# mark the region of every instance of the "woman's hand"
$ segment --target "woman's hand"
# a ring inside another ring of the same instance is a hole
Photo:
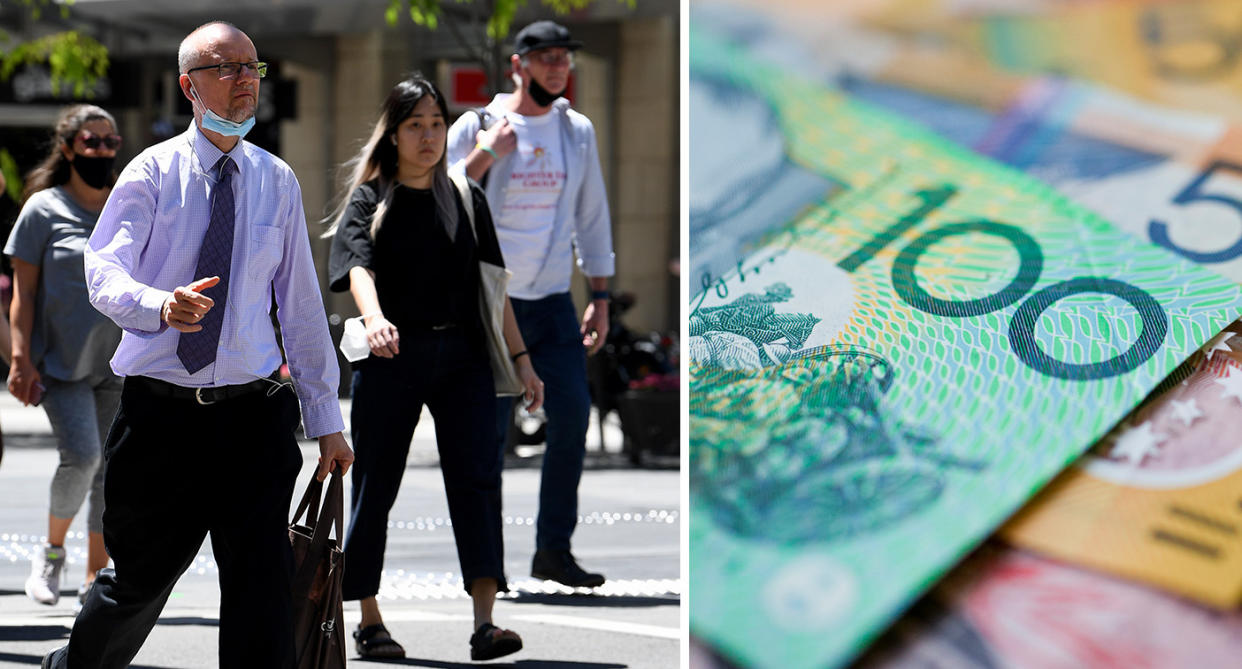
[[[535,372],[531,363],[529,355],[524,355],[515,363],[516,371],[524,389],[523,398],[526,402],[525,409],[530,412],[536,411],[542,406],[544,399],[544,385]]]
[[[385,358],[392,358],[399,353],[399,334],[397,328],[380,313],[365,320],[367,341],[373,354]]]
[[[8,389],[13,396],[25,405],[29,405],[33,399],[34,385],[42,380],[40,374],[25,356],[19,356],[14,358],[10,366]]]

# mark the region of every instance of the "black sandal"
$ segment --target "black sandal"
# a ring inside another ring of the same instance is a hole
[[[521,638],[514,631],[501,629],[490,623],[483,623],[470,639],[471,653],[471,659],[475,661],[481,661],[494,659],[517,652],[523,647]],[[493,634],[497,630],[501,634]]]
[[[405,649],[392,638],[385,626],[381,623],[364,628],[360,627],[353,632],[358,655],[365,659],[399,659],[405,657]],[[375,638],[380,634],[385,634],[385,638]]]

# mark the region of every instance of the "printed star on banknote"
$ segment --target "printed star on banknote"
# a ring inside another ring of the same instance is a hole
[[[1130,414],[1100,445],[1038,495],[1001,530],[1001,538],[1042,553],[1138,579],[1220,608],[1236,608],[1242,601],[1242,459],[1242,341],[1242,324],[1233,324],[1192,360],[1193,372]],[[1133,434],[1159,435],[1159,445],[1144,452]]]

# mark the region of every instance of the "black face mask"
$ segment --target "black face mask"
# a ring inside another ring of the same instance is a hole
[[[96,189],[101,189],[107,186],[114,167],[115,157],[87,157],[76,153],[74,159],[71,163],[72,167],[89,187]]]
[[[528,89],[532,99],[538,106],[543,107],[549,106],[558,98],[563,94],[564,90],[554,94],[543,87],[532,77],[529,84]]]

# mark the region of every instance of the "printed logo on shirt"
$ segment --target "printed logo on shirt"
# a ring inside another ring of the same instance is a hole
[[[520,229],[527,230],[542,229],[548,225],[549,217],[554,216],[561,193],[567,182],[567,173],[558,125],[553,123],[519,124],[517,154],[510,166],[508,182],[504,203],[500,209],[500,224],[511,230]]]
[[[536,143],[529,150],[529,159],[524,161],[524,165],[512,171],[510,177],[510,188],[534,192],[559,192],[565,181],[566,175],[563,169],[559,169],[546,146]],[[551,208],[555,203],[551,203],[547,208]]]

